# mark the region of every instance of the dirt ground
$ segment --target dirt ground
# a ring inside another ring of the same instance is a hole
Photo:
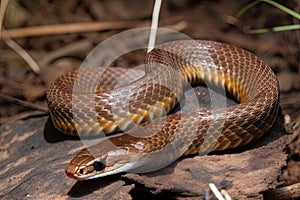
[[[153,1],[128,0],[124,1],[119,0],[53,1],[48,0],[35,1],[31,0],[17,1],[12,0],[8,5],[3,23],[5,30],[2,28],[0,55],[0,120],[2,127],[12,126],[23,127],[19,124],[36,118],[44,120],[43,116],[47,115],[47,107],[45,91],[58,75],[78,67],[92,49],[104,40],[125,30],[150,26],[152,11]],[[288,143],[283,149],[288,155],[287,164],[282,167],[280,176],[275,178],[280,182],[273,190],[295,184],[299,190],[300,176],[300,40],[300,30],[277,32],[271,32],[260,34],[250,34],[249,30],[296,24],[300,23],[295,18],[268,4],[262,3],[257,5],[244,15],[239,18],[234,16],[241,8],[251,1],[217,0],[165,0],[162,5],[159,26],[168,28],[185,34],[194,39],[202,39],[219,41],[235,45],[253,52],[270,66],[276,74],[280,87],[280,105],[283,118],[282,126],[289,139]],[[144,62],[145,56],[145,50],[140,50],[129,53],[118,58],[112,65],[127,67],[134,67]],[[281,0],[278,2],[299,13],[300,7],[300,2],[296,0],[285,1]],[[22,51],[20,47],[33,58],[38,65],[26,58],[27,62],[21,57]],[[121,192],[130,191],[131,187],[127,185]],[[100,22],[98,26],[94,25],[90,26],[88,22]],[[74,25],[68,29],[60,28],[72,23]],[[45,25],[54,25],[46,30],[41,28]],[[35,30],[25,29],[33,26],[39,27]],[[5,134],[1,132],[0,137],[3,140]],[[127,180],[133,179],[132,175],[128,175]],[[122,183],[115,182],[116,188]],[[3,146],[0,152],[6,152]]]

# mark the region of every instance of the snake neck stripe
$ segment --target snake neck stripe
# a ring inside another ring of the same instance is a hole
[[[108,135],[123,131],[127,132],[122,135],[112,136],[91,147],[83,149],[71,160],[66,169],[67,176],[79,180],[95,178],[123,172],[145,172],[157,170],[172,163],[181,156],[185,155],[226,149],[244,145],[259,138],[271,128],[277,116],[279,91],[276,77],[270,68],[261,59],[249,52],[231,45],[212,41],[196,40],[182,40],[160,44],[148,54],[146,59],[147,71],[146,75],[139,79],[123,86],[117,86],[118,78],[125,74],[128,69],[120,68],[110,68],[104,69],[95,67],[77,70],[62,75],[47,89],[47,98],[52,120],[56,128],[65,134],[85,136],[96,136],[101,133]],[[204,83],[222,88],[233,95],[241,103],[237,105],[210,110],[198,109],[188,112],[165,115],[179,102],[185,84]],[[97,77],[100,72],[101,78]],[[132,78],[136,75],[132,74]]]

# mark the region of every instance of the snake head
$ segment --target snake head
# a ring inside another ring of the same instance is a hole
[[[133,151],[131,149],[118,147],[111,145],[112,144],[99,143],[99,144],[92,146],[87,149],[86,147],[78,153],[69,163],[66,168],[66,173],[68,177],[78,180],[84,180],[96,178],[119,173],[124,172],[130,170],[137,154]]]

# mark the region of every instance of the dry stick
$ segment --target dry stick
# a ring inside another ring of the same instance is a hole
[[[73,55],[79,52],[87,52],[87,51],[92,49],[93,48],[93,44],[89,40],[85,39],[84,40],[76,41],[72,43],[58,49],[50,52],[45,56],[38,62],[40,66],[46,66],[54,60],[61,57],[69,55]]]
[[[1,39],[11,48],[24,59],[35,73],[38,74],[40,73],[40,68],[38,64],[34,60],[24,49],[10,38],[13,38],[42,35],[46,35],[54,33],[68,33],[81,31],[85,31],[98,30],[98,28],[103,29],[108,28],[122,28],[130,26],[127,22],[119,22],[111,23],[107,22],[103,23],[93,22],[88,23],[81,23],[67,24],[53,25],[33,27],[29,27],[25,28],[8,30],[3,29],[0,33],[1,33]],[[136,25],[136,22],[131,22],[131,26]],[[1,11],[4,12],[6,11]]]
[[[9,38],[2,40],[12,49],[20,56],[24,59],[34,72],[34,73],[39,74],[40,72],[41,71],[39,66],[29,54],[19,45],[16,42]]]
[[[42,111],[44,112],[48,112],[48,108],[43,106],[37,105],[37,104],[26,101],[21,100],[4,94],[2,93],[0,93],[0,99],[4,100],[5,101],[18,104],[23,106],[29,108]]]
[[[295,184],[283,187],[265,192],[264,197],[267,199],[281,200],[292,199],[298,199],[300,196],[300,183],[297,183]]]
[[[2,27],[4,19],[6,9],[9,1],[7,0],[2,0],[0,3],[1,4],[0,9],[0,35],[2,31]]]
[[[185,29],[188,25],[189,24],[185,21],[182,21],[178,22],[174,24],[163,26],[161,27],[171,29],[177,31],[181,31]]]
[[[16,38],[32,36],[37,36],[55,34],[82,32],[109,30],[107,29],[114,30],[128,28],[137,27],[137,23],[141,24],[147,21],[131,21],[129,22],[98,22],[78,23],[68,24],[52,25],[33,27],[21,28],[17,29],[5,30],[1,32],[1,37],[5,43],[17,52],[28,64],[37,75],[40,71],[39,65],[30,57],[28,53],[24,50],[16,43],[9,38]],[[183,21],[182,21],[169,25],[163,27],[168,28],[178,31],[181,31],[187,27],[187,22]]]
[[[14,115],[10,117],[4,118],[0,118],[0,125],[2,124],[16,122],[14,121],[21,120],[32,117],[38,116],[42,116],[46,114],[45,112],[38,111],[34,110],[36,111],[25,111]]]
[[[64,56],[73,54],[77,52],[86,52],[87,50],[92,48],[92,44],[89,40],[85,39],[86,40],[81,40],[77,42],[72,43],[61,48],[53,51],[47,54],[43,59],[38,62],[40,66],[45,66],[49,64],[51,62],[56,59]],[[185,21],[180,21],[180,22],[173,24],[165,26],[165,28],[168,28],[173,30],[180,31],[184,30],[187,26],[187,22]],[[1,84],[1,79],[0,82]]]
[[[148,53],[153,49],[155,45],[157,32],[158,26],[159,16],[161,4],[162,0],[155,0],[154,8],[153,9],[151,25],[150,34],[148,44],[148,48],[147,53]]]
[[[288,107],[298,105],[298,104],[300,101],[300,96],[293,96],[295,97],[288,98],[284,98],[280,99],[280,106],[283,107]]]
[[[92,44],[89,40],[85,39],[80,41],[69,44],[59,49],[53,51],[47,54],[47,56],[46,56],[39,61],[38,62],[39,65],[42,66],[46,66],[54,60],[61,57],[68,55],[73,55],[74,53],[81,52],[86,52],[87,50],[92,48]],[[180,31],[184,30],[187,26],[187,22],[185,21],[180,21],[174,24],[163,26],[164,28],[168,28],[173,30]],[[0,80],[0,85],[1,83],[1,78]]]
[[[110,30],[124,29],[131,28],[136,28],[143,25],[149,21],[129,21],[125,22],[119,21],[121,22],[90,22],[78,23],[66,24],[52,25],[38,26],[21,28],[13,29],[2,31],[1,37],[2,39],[13,38],[19,38],[37,36],[49,35],[58,34],[72,33],[85,32],[97,31]],[[184,21],[180,21],[169,26],[167,25],[162,27],[173,29],[179,31],[185,28],[188,24]]]
[[[112,30],[130,28],[136,27],[138,23],[141,23],[141,21],[126,21],[128,22],[121,21],[118,21],[114,22],[90,22],[62,24],[51,25],[37,26],[28,27],[22,28],[10,29],[2,32],[2,36],[1,37],[2,39],[13,38],[20,38],[32,36],[39,36],[57,34],[73,33],[84,32],[98,31],[105,30]]]
[[[9,37],[5,38],[7,39],[2,40],[12,49],[20,56],[24,59],[36,74],[40,73],[40,69],[38,65],[33,59],[25,50]],[[6,31],[2,25],[5,15],[6,9],[8,4],[8,0],[4,0],[1,2],[0,15],[0,35],[2,39],[2,33]]]

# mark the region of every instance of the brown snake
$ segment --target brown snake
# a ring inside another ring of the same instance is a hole
[[[272,70],[260,59],[248,51],[226,44],[210,41],[201,41],[183,40],[163,44],[158,46],[148,54],[146,63],[148,71],[145,76],[125,86],[114,88],[118,77],[125,73],[125,69],[119,68],[109,68],[103,72],[102,79],[98,82],[96,92],[89,87],[88,81],[94,81],[90,78],[100,68],[92,68],[81,73],[77,71],[67,73],[59,77],[50,87],[47,92],[48,103],[52,120],[56,128],[65,133],[73,135],[79,134],[88,136],[102,133],[109,134],[122,130],[127,132],[122,135],[114,136],[88,148],[83,150],[71,160],[66,169],[66,173],[70,177],[80,180],[95,178],[126,171],[139,172],[152,171],[164,167],[183,155],[227,149],[247,144],[251,141],[260,137],[271,128],[278,113],[278,82]],[[161,116],[171,110],[178,102],[183,92],[184,84],[202,83],[211,84],[223,88],[237,98],[240,104],[208,111],[199,109],[193,112],[179,113],[165,116]],[[77,84],[79,88],[75,91],[73,87]],[[77,79],[81,80],[76,84]]]

